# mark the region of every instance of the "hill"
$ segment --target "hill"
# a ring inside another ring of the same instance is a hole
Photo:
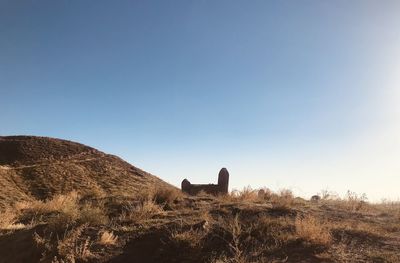
[[[26,136],[9,136],[0,138],[0,208],[5,208],[19,201],[31,201],[37,199],[47,199],[57,194],[68,193],[76,189],[84,195],[107,196],[133,196],[138,189],[152,187],[173,187],[158,178],[129,164],[118,157],[104,153],[93,148],[78,143],[65,140],[44,137]]]
[[[160,263],[197,263],[201,262],[218,263],[303,262],[400,262],[400,203],[371,204],[362,196],[349,192],[347,197],[341,198],[326,192],[310,201],[294,197],[290,190],[283,190],[276,193],[265,188],[261,191],[245,188],[241,191],[233,191],[226,195],[212,196],[200,192],[195,196],[188,196],[160,179],[125,162],[119,158],[80,144],[63,140],[40,137],[14,136],[0,138],[0,263],[18,263],[33,262],[56,263],[104,262],[111,263]]]

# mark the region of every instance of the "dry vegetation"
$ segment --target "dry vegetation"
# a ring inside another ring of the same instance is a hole
[[[255,190],[249,187],[218,197],[210,196],[203,192],[195,196],[187,196],[159,179],[117,158],[79,144],[55,139],[17,136],[0,138],[0,263],[21,262],[67,263],[90,262],[108,262],[112,263],[135,262],[239,263],[266,262],[400,262],[400,203],[385,201],[379,204],[370,204],[365,196],[350,192],[343,198],[334,193],[323,191],[311,201],[295,197],[290,190],[272,191],[266,188]]]
[[[196,197],[185,196],[178,190],[149,188],[140,190],[131,198],[94,198],[73,191],[64,195],[56,195],[51,199],[19,202],[14,205],[14,209],[3,210],[0,219],[1,239],[29,232],[31,242],[29,254],[35,254],[37,262],[134,262],[188,262],[228,262],[237,263],[260,262],[399,262],[400,240],[400,204],[388,202],[380,204],[369,204],[364,196],[359,196],[350,192],[342,199],[330,194],[321,195],[321,200],[313,202],[294,197],[290,191],[284,190],[275,193],[267,189],[255,190],[247,187],[240,191],[234,191],[228,195],[220,196],[216,198],[203,193]]]

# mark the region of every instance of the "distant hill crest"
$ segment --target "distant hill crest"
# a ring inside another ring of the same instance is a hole
[[[143,187],[173,187],[157,177],[134,166],[115,156],[104,153],[93,148],[79,143],[60,139],[32,136],[1,136],[0,141],[0,208],[4,208],[18,201],[36,199],[47,199],[55,194],[69,192],[74,190],[88,193],[93,192],[106,196],[130,196]]]

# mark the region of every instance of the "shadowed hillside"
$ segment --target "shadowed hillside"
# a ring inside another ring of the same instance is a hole
[[[141,187],[172,187],[158,178],[135,167],[115,156],[103,153],[93,148],[74,142],[52,138],[28,136],[9,136],[0,138],[0,208],[4,208],[18,201],[27,201],[35,199],[46,199],[56,194],[65,193],[77,190],[85,195],[92,195],[97,197],[106,196],[131,196]]]

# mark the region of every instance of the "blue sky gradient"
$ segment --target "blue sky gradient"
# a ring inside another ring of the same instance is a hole
[[[213,182],[220,167],[226,166],[231,173],[231,188],[268,186],[273,189],[290,188],[305,197],[327,188],[342,194],[348,189],[361,193],[366,192],[372,201],[382,198],[399,199],[400,178],[400,1],[394,1],[185,1],[0,1],[0,135],[28,134],[63,138],[81,142],[120,156],[135,165],[147,170],[176,185],[185,177],[194,182]]]

